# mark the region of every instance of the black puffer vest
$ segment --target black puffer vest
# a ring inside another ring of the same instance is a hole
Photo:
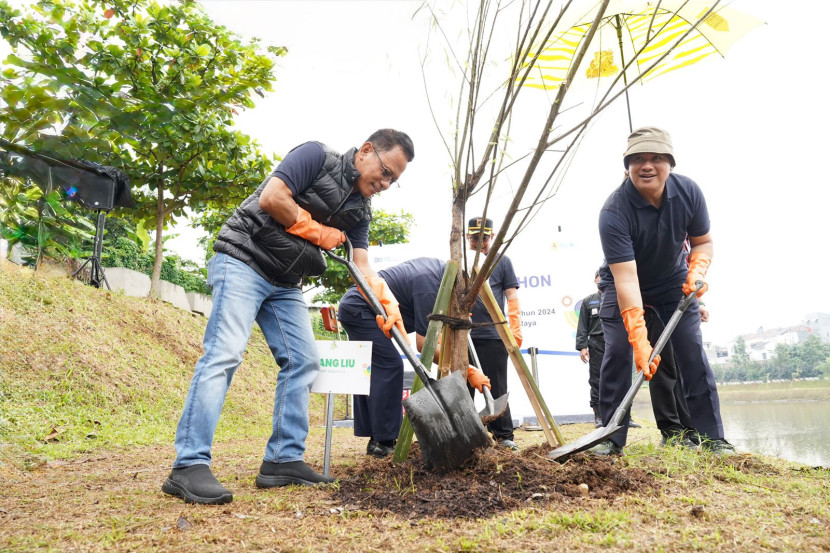
[[[222,227],[214,245],[214,250],[231,256],[247,264],[265,279],[277,286],[297,286],[305,276],[319,276],[326,270],[326,261],[322,250],[310,242],[287,232],[283,226],[259,207],[259,198],[270,176],[235,211]],[[309,212],[313,219],[323,224],[347,231],[363,220],[371,220],[371,202],[358,193],[353,193],[353,186],[360,174],[354,166],[355,147],[342,156],[322,144],[325,154],[323,166],[311,185],[293,198],[298,205]]]

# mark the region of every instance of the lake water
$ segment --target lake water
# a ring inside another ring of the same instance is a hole
[[[781,400],[758,402],[727,402],[720,404],[726,439],[736,446],[738,451],[758,453],[798,462],[812,466],[830,467],[830,400],[808,401]],[[654,420],[649,406],[635,405],[633,417]]]
[[[740,450],[765,454],[814,466],[830,467],[830,400],[820,401],[783,401],[732,403],[721,404],[721,410],[726,438]]]

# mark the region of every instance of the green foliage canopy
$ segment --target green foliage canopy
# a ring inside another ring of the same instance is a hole
[[[242,109],[254,107],[253,97],[272,90],[274,61],[287,52],[281,47],[263,47],[256,38],[246,45],[226,28],[211,21],[194,1],[163,4],[150,0],[42,0],[30,6],[26,15],[0,0],[0,34],[14,50],[0,69],[0,136],[11,142],[70,159],[82,159],[120,167],[130,177],[138,207],[132,217],[143,226],[156,229],[159,251],[162,231],[171,218],[185,215],[185,207],[198,211],[213,206],[239,202],[267,173],[274,161],[263,155],[255,141],[233,128],[233,116]],[[162,259],[157,255],[154,276],[160,273]]]

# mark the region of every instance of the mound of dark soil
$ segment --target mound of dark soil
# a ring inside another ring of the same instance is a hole
[[[425,469],[417,444],[413,444],[408,460],[394,465],[391,460],[368,457],[342,477],[335,497],[349,508],[384,511],[412,518],[428,516],[447,518],[467,518],[486,517],[501,512],[537,505],[546,505],[584,497],[613,499],[617,496],[656,488],[656,480],[642,469],[622,467],[616,460],[578,455],[561,464],[546,458],[549,447],[542,445],[527,448],[518,453],[499,448],[482,450],[456,470],[440,472]]]

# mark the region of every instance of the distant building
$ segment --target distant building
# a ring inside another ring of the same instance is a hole
[[[773,358],[777,344],[794,345],[802,342],[812,335],[817,335],[822,341],[830,342],[830,314],[824,313],[811,313],[806,316],[801,325],[765,330],[760,327],[756,333],[743,335],[729,342],[725,348],[708,342],[704,342],[704,349],[711,365],[728,362],[733,354],[738,338],[743,338],[750,359],[756,361],[765,361]]]
[[[710,365],[716,365],[726,363],[729,359],[729,351],[726,347],[717,345],[712,342],[703,341],[704,351],[709,361]]]
[[[818,336],[825,342],[830,342],[830,314],[815,312],[807,315],[803,321],[802,319],[802,325],[809,327],[811,329],[812,333]]]

